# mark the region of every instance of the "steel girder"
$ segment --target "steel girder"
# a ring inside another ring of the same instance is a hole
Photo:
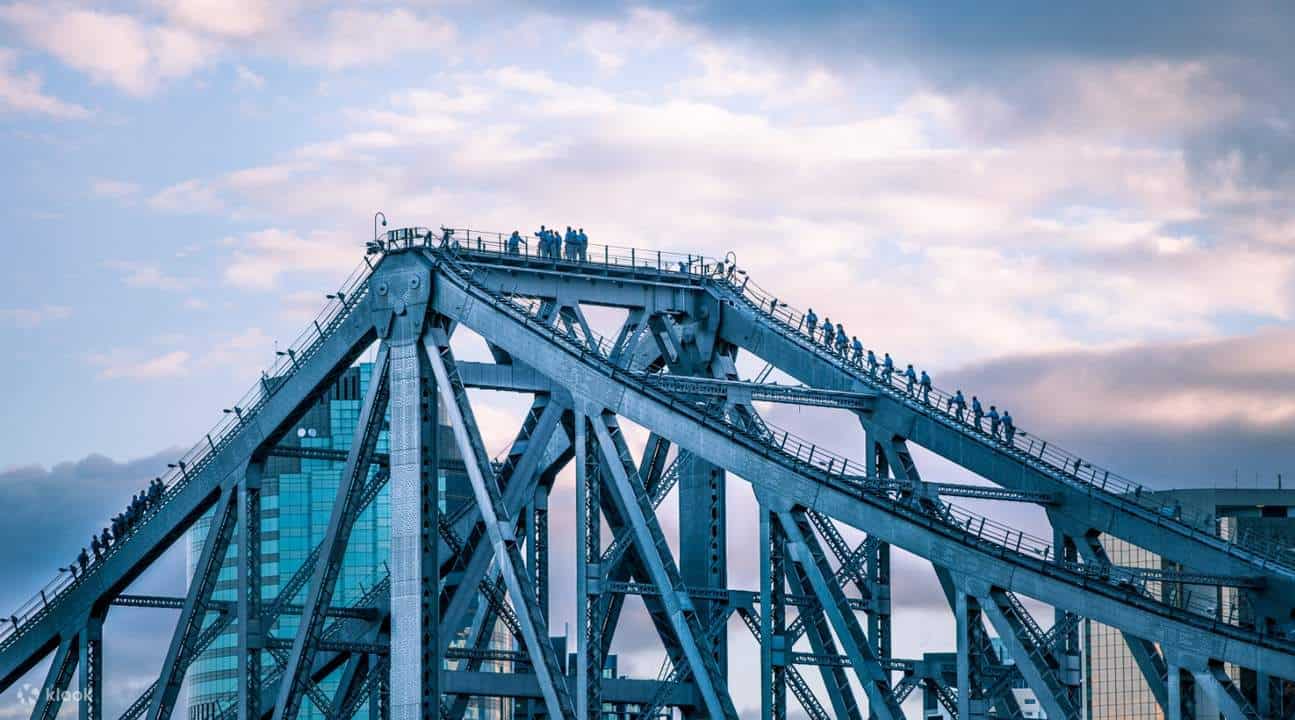
[[[194,571],[187,597],[164,661],[157,688],[148,711],[148,720],[168,720],[178,698],[185,668],[191,661],[197,639],[205,623],[210,599],[232,538],[237,516],[237,488],[226,488],[216,506],[205,543]]]
[[[1170,669],[1160,651],[1154,643],[1121,630],[1121,634],[1149,689],[1164,712],[1169,712],[1171,704],[1169,682]],[[1098,534],[1091,532],[1084,534],[1076,545],[1085,562],[1109,566],[1111,563]],[[1063,520],[1058,526],[1065,528]]]
[[[634,543],[643,562],[648,576],[659,589],[676,636],[710,718],[736,718],[737,714],[725,688],[716,683],[722,676],[711,654],[703,651],[704,631],[696,610],[688,596],[682,589],[682,580],[639,474],[635,468],[613,416],[599,409],[600,416],[591,422],[605,466],[610,472],[608,483],[618,509],[633,532]]]
[[[689,586],[723,588],[727,586],[727,484],[724,470],[696,457],[679,471],[679,523],[680,545],[691,550],[680,555],[679,568],[682,582]],[[719,407],[732,403],[730,392],[737,383],[728,383],[729,379],[737,376],[732,357],[714,342],[713,328],[719,319],[708,313],[697,313],[670,318],[664,313],[655,313],[648,317],[648,327],[671,374],[641,375],[645,379],[675,387],[682,385],[694,390],[702,390],[702,402]],[[705,648],[718,671],[717,681],[726,680],[728,667],[726,637],[721,633]],[[698,598],[696,610],[700,617],[707,617],[717,608],[709,601]]]
[[[751,350],[797,380],[813,387],[848,390],[878,390],[870,421],[1000,486],[1027,492],[1046,492],[1057,500],[1053,510],[1082,526],[1119,537],[1154,553],[1216,575],[1245,577],[1263,574],[1273,581],[1260,593],[1288,611],[1295,594],[1295,569],[1276,565],[1238,545],[1155,512],[1094,484],[1081,485],[1063,472],[1036,461],[1021,451],[1011,451],[982,434],[973,432],[936,409],[904,397],[793,332],[774,327],[763,313],[738,294],[718,283],[708,286],[717,296],[731,301],[726,307],[718,333],[724,341]]]
[[[435,328],[423,341],[458,447],[464,458],[470,483],[502,576],[514,605],[521,609],[518,618],[550,715],[559,718],[571,717],[575,709],[561,671],[562,665],[548,639],[547,626],[537,604],[533,581],[527,573],[516,536],[517,526],[512,514],[505,507],[464,388],[457,374],[457,368],[445,332]]]
[[[61,640],[55,654],[32,711],[31,720],[55,720],[59,713],[64,693],[71,681],[78,659],[79,638],[75,635]]]
[[[237,579],[237,649],[238,720],[259,720],[260,714],[261,651],[264,641],[261,611],[262,598],[261,575],[261,480],[264,467],[259,463],[250,463],[238,491],[237,525],[239,533]]]
[[[674,441],[753,482],[851,524],[944,564],[973,565],[998,586],[1025,593],[1053,606],[1082,607],[1084,614],[1117,627],[1122,626],[1167,645],[1194,649],[1243,666],[1263,668],[1275,675],[1295,672],[1295,659],[1284,643],[1237,628],[1216,626],[1206,620],[1080,577],[1062,566],[1016,555],[1011,548],[991,547],[937,521],[837,484],[819,470],[794,470],[795,464],[767,447],[728,428],[715,429],[706,418],[664,394],[639,385],[595,357],[581,353],[527,320],[526,313],[472,285],[448,262],[442,265],[435,308],[492,340],[543,374],[560,378],[573,392],[600,406],[612,408],[642,426],[668,429]]]
[[[160,506],[74,584],[48,600],[48,606],[0,645],[0,692],[9,687],[48,653],[58,648],[60,638],[77,632],[84,618],[124,590],[218,501],[231,477],[239,477],[249,457],[274,444],[325,387],[373,341],[373,327],[367,311],[366,288],[364,284],[348,298],[344,309],[325,327],[315,345],[295,357],[291,373],[277,379],[255,407],[243,408],[240,422],[200,463],[184,469],[182,481],[170,488]]]
[[[600,541],[601,535],[601,480],[596,450],[589,438],[591,431],[589,419],[577,409],[574,416],[574,427],[576,471],[576,493],[577,603],[576,716],[581,720],[596,720],[602,713],[602,677],[604,666],[604,652],[602,619],[605,612],[605,595],[600,586],[602,577]]]
[[[323,627],[324,609],[330,606],[351,530],[358,515],[370,469],[370,459],[377,442],[391,388],[389,380],[391,357],[390,349],[384,344],[379,347],[366,398],[362,404],[359,422],[342,475],[318,561],[315,565],[309,592],[294,644],[285,666],[284,677],[274,711],[274,720],[294,720],[301,701],[301,691],[309,682],[308,678]]]
[[[832,569],[813,532],[811,524],[803,509],[780,503],[766,493],[762,503],[769,507],[776,507],[779,524],[787,538],[789,554],[802,571],[843,646],[859,682],[868,696],[870,714],[885,720],[903,720],[903,714],[891,694],[889,673],[883,668],[870,641],[864,633],[839,586],[833,580]]]
[[[757,636],[761,646],[761,706],[762,720],[786,720],[786,690],[791,668],[786,657],[788,651],[786,635],[785,541],[772,513],[761,506],[759,510],[760,554],[760,598],[762,613]]]
[[[391,351],[390,389],[391,401],[389,444],[391,451],[391,549],[392,661],[390,665],[389,705],[393,720],[412,720],[438,716],[440,699],[439,681],[442,654],[439,570],[440,537],[437,417],[438,400],[429,360],[420,341],[427,331],[420,319],[426,305],[412,301],[407,321],[398,320],[385,342]],[[404,283],[417,292],[427,279],[414,273]],[[426,297],[420,292],[406,295],[401,304]],[[391,285],[405,278],[397,274]]]
[[[549,443],[560,424],[561,405],[547,397],[537,397],[509,452],[508,459],[497,475],[492,472],[492,478],[502,490],[503,503],[510,515],[521,516],[538,491],[540,474],[554,470],[543,462],[549,457]],[[480,521],[480,512],[474,506],[451,527],[442,527],[441,539],[454,539],[447,547],[447,558],[452,564],[441,573],[447,578],[445,593],[448,597],[441,622],[441,633],[446,644],[463,624],[467,610],[480,585],[493,556],[485,528]],[[559,466],[566,460],[560,453],[557,460]],[[459,579],[451,584],[449,579],[456,575]]]

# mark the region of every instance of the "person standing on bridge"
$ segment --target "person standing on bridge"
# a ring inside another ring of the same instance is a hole
[[[923,404],[929,404],[929,397],[932,387],[931,379],[927,372],[923,370],[920,375],[920,379],[919,383],[921,390]]]
[[[521,239],[518,231],[514,230],[507,240],[507,251],[509,254],[516,255],[520,253],[520,249]]]
[[[86,570],[89,562],[89,557],[85,547],[82,547],[77,556],[76,561],[80,568],[83,574]]]
[[[567,226],[564,237],[565,243],[563,256],[565,260],[575,260],[575,250],[577,243],[575,233],[571,226]]]
[[[1010,446],[1014,446],[1014,438],[1016,431],[1013,419],[1009,412],[1005,409],[1002,416],[1002,422],[1006,443]]]
[[[956,418],[959,422],[963,422],[966,405],[966,401],[960,389],[957,389],[954,396],[950,397],[947,404],[949,409],[953,410]]]
[[[111,544],[112,538],[109,532],[109,528],[104,527],[100,539],[101,545],[106,553]]]
[[[863,348],[861,343],[856,336],[852,336],[852,356],[851,361],[854,366],[859,367],[862,365],[863,355]]]
[[[907,366],[904,376],[906,380],[906,391],[908,395],[915,396],[915,385],[917,380],[917,376],[912,364],[910,362]]]
[[[102,556],[103,547],[100,542],[98,535],[92,533],[91,540],[91,548],[96,562],[100,560]]]
[[[544,225],[541,225],[540,230],[532,234],[538,238],[537,249],[540,257],[547,257],[548,249],[548,231]]]
[[[830,318],[825,317],[824,320],[822,330],[822,343],[830,349],[832,347],[835,330]]]
[[[815,337],[815,336],[818,319],[812,308],[810,308],[805,316],[805,323],[812,341]]]
[[[869,375],[875,379],[878,367],[878,363],[874,351],[870,349],[867,352],[867,367]]]
[[[891,384],[895,368],[893,360],[887,351],[883,357],[882,378],[887,385]]]
[[[588,258],[587,254],[588,250],[588,238],[583,228],[579,228],[577,234],[578,246],[578,260],[581,262],[588,262]]]
[[[837,353],[843,357],[847,357],[848,340],[842,324],[838,323],[836,326],[836,347]]]
[[[996,409],[996,406],[991,404],[987,417],[989,418],[990,424],[990,435],[996,439],[1000,439],[1000,416]]]

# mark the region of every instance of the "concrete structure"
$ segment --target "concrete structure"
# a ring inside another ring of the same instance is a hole
[[[502,235],[406,228],[370,242],[367,261],[265,378],[165,478],[165,493],[139,510],[109,550],[74,576],[59,576],[0,633],[0,691],[52,654],[46,689],[68,688],[78,668],[84,719],[101,718],[102,622],[114,604],[180,609],[157,682],[130,707],[122,720],[170,720],[192,662],[228,628],[234,627],[237,699],[222,717],[296,720],[308,704],[348,719],[367,703],[376,718],[464,718],[474,697],[509,698],[532,716],[598,718],[617,708],[638,708],[637,716],[738,717],[728,674],[730,628],[745,628],[760,644],[760,716],[783,719],[792,696],[807,717],[898,720],[904,700],[922,686],[957,718],[1024,717],[1025,686],[1050,720],[1080,720],[1084,705],[1081,617],[1118,630],[1160,707],[1174,720],[1185,717],[1183,678],[1208,691],[1229,720],[1258,717],[1263,699],[1227,673],[1232,665],[1270,677],[1295,678],[1295,558],[1273,538],[1239,532],[1219,537],[1213,518],[1161,497],[1043,438],[984,427],[938,387],[920,391],[825,344],[800,315],[726,260],[597,246],[587,248],[587,262],[509,252]],[[376,348],[371,379],[357,410],[350,446],[327,456],[341,466],[320,542],[270,601],[260,564],[267,464],[328,389],[370,348]],[[895,658],[891,641],[890,548],[896,546],[930,561],[956,622],[952,657]],[[557,473],[570,464],[575,472],[574,664],[550,632],[549,502]],[[357,524],[384,487],[390,494],[389,575],[353,601],[339,591]],[[765,421],[755,401],[828,407],[863,431],[862,458],[850,459]],[[126,596],[124,588],[207,513],[212,519],[185,598]],[[627,596],[641,598],[666,660],[658,677],[612,677],[607,662]],[[760,588],[729,587],[726,491],[735,482],[750,488],[758,502]],[[508,452],[493,459],[486,453],[467,389],[523,392],[532,402]],[[1052,537],[1038,538],[954,504],[960,498],[1041,505],[1053,528]],[[473,497],[459,509],[442,504],[440,425],[448,425]],[[992,482],[993,487],[924,482],[910,448],[916,444]],[[1219,618],[1218,605],[1199,595],[1165,598],[1159,587],[1207,587],[1235,593],[1246,612]],[[1108,547],[1115,538],[1173,562],[1174,567],[1138,568],[1112,562]],[[802,385],[779,385],[738,376],[738,354],[752,353]],[[485,339],[492,362],[458,361],[450,343],[458,331]],[[667,541],[657,508],[668,492],[679,493],[679,553]],[[625,321],[609,338],[592,331],[584,307],[619,308]],[[230,548],[237,548],[233,602],[215,596]],[[631,448],[621,420],[649,431],[643,448]],[[1026,610],[1025,597],[1057,610],[1045,623]],[[500,650],[492,640],[496,622],[507,628],[515,649]],[[54,717],[59,701],[39,702],[35,717]],[[281,630],[284,616],[298,618],[290,635]],[[843,526],[866,536],[848,543]]]

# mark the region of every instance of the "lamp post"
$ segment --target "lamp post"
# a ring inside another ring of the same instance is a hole
[[[379,211],[374,214],[374,232],[373,237],[376,241],[379,236],[378,226],[379,224],[379,216],[381,219],[381,227],[387,227],[387,219],[384,213]]]

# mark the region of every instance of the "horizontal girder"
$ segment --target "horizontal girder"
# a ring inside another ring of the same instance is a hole
[[[640,380],[671,393],[707,399],[721,399],[731,403],[748,404],[753,401],[759,401],[862,411],[870,408],[874,395],[866,392],[852,392],[822,389],[804,386],[794,386],[664,374],[639,373]]]

